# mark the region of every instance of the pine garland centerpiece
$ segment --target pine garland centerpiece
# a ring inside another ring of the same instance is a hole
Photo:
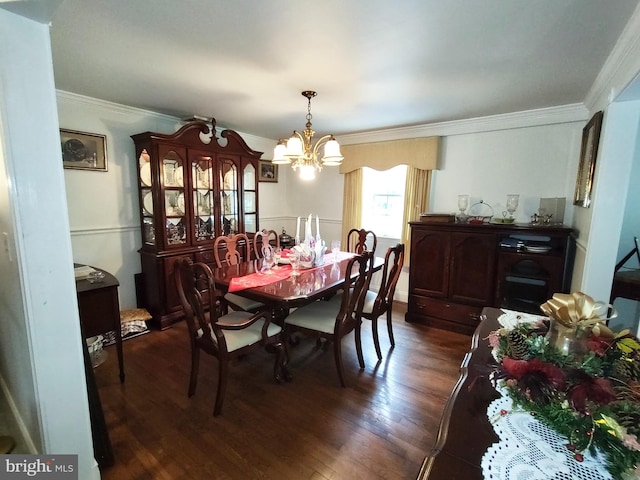
[[[596,314],[600,303],[579,291],[570,295],[557,294],[541,308],[549,317],[534,323],[516,323],[492,332],[488,339],[498,364],[495,369],[494,380],[502,382],[513,401],[515,408],[526,410],[567,439],[567,448],[572,451],[575,461],[582,461],[585,450],[595,454],[597,449],[605,457],[607,469],[615,479],[640,478],[640,342],[627,330],[612,332]],[[559,332],[557,327],[563,323],[572,324]],[[569,306],[555,309],[560,303]]]

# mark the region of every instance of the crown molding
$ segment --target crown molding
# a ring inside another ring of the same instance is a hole
[[[135,115],[141,115],[147,117],[154,117],[163,120],[174,121],[178,123],[183,123],[180,118],[126,105],[77,94],[61,90],[56,90],[56,96],[58,100],[64,100],[78,103],[93,107],[105,108],[117,113]]]
[[[640,48],[640,5],[638,5],[610,53],[586,97],[584,102],[589,111],[595,110],[597,105],[601,105],[603,109],[616,98],[632,80],[640,68],[639,56]]]
[[[338,137],[343,145],[432,136],[448,136],[538,126],[587,121],[589,112],[583,103],[574,104],[482,117],[406,127],[402,127],[342,135]]]
[[[567,105],[482,117],[406,127],[401,127],[348,134],[337,136],[343,145],[432,136],[446,136],[502,130],[517,128],[586,121],[589,113],[583,103]],[[94,107],[106,108],[112,111],[124,114],[141,115],[178,123],[183,122],[180,118],[138,108],[85,96],[60,90],[56,90],[57,98]],[[247,142],[264,142],[270,139],[249,134],[239,132]],[[215,130],[219,133],[225,128],[217,126]]]

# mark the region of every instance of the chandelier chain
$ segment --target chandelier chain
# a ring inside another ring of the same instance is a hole
[[[311,111],[311,97],[309,97],[308,100],[308,112],[306,116],[307,124],[306,122],[306,127],[307,129],[311,129],[312,124],[311,123],[312,116]]]

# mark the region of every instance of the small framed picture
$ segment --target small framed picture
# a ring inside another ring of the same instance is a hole
[[[106,136],[102,135],[82,132],[70,130],[60,129],[60,136],[63,164],[63,168],[99,171],[107,172]]]
[[[259,169],[258,180],[261,182],[278,182],[278,165],[271,164],[271,161],[264,161],[260,160],[259,163]]]
[[[583,129],[581,151],[574,198],[574,205],[585,207],[589,207],[591,202],[591,193],[594,177],[595,167],[599,143],[600,133],[603,117],[603,111],[598,111],[591,119]]]

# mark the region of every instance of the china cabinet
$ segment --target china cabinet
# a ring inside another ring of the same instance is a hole
[[[165,328],[181,316],[180,304],[172,276],[173,263],[180,258],[186,257],[215,266],[213,244],[216,236],[244,232],[251,238],[258,225],[258,185],[256,171],[261,152],[253,151],[236,131],[223,130],[217,138],[214,119],[211,125],[199,120],[190,122],[171,135],[148,132],[133,135],[138,169],[138,187],[142,241],[141,258],[144,305],[150,312],[157,327]]]
[[[411,263],[409,273],[409,299],[406,319],[464,333],[473,333],[480,320],[480,313],[483,307],[501,307],[540,314],[539,306],[557,292],[569,292],[575,246],[571,229],[563,226],[537,226],[527,225],[439,223],[411,222]]]

